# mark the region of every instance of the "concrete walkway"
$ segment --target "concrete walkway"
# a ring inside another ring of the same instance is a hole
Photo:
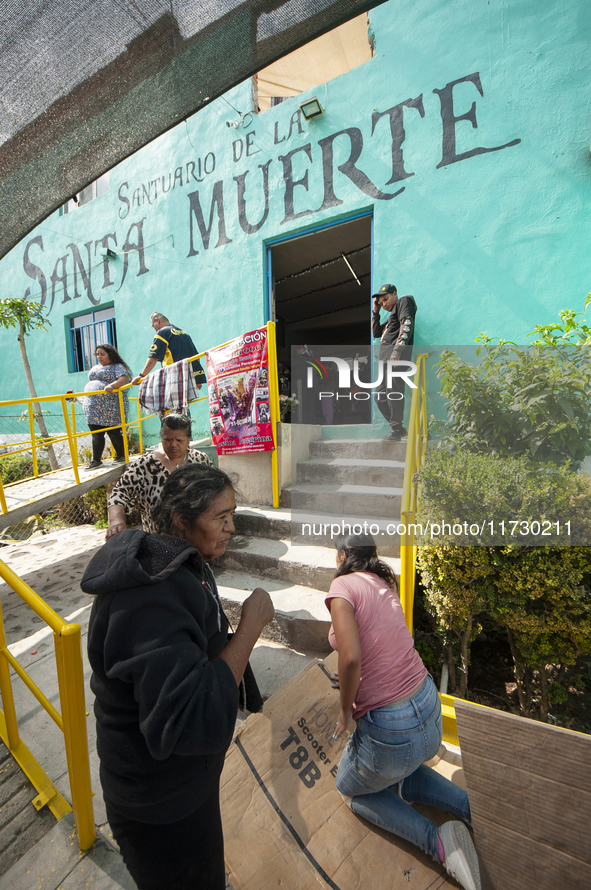
[[[103,543],[105,533],[88,526],[61,530],[0,549],[0,557],[63,617],[81,625],[85,672],[87,709],[87,728],[89,740],[95,819],[98,829],[98,841],[87,854],[80,854],[76,840],[72,815],[56,824],[0,877],[0,890],[77,890],[84,887],[93,890],[134,890],[135,884],[127,872],[110,836],[98,775],[98,761],[95,745],[95,729],[89,685],[90,671],[86,657],[86,636],[92,598],[80,591],[79,582],[85,568],[92,555]],[[28,607],[5,585],[0,585],[0,593],[9,648],[55,706],[59,706],[57,681],[52,635]],[[67,800],[71,803],[63,735],[22,682],[15,678],[13,685],[21,737]],[[313,657],[264,639],[255,647],[251,660],[262,694],[268,697],[310,662]],[[11,820],[7,820],[5,831],[11,831]],[[33,807],[25,800],[22,809]],[[2,855],[0,851],[0,873],[2,869]],[[43,812],[39,818],[48,818]]]

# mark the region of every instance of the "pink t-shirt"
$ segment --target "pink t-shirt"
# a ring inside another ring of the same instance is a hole
[[[336,597],[345,599],[353,606],[359,633],[361,652],[361,678],[353,709],[353,718],[357,719],[370,710],[401,699],[418,689],[427,675],[427,671],[414,645],[413,639],[407,627],[399,596],[381,579],[371,572],[356,572],[335,578],[325,599],[325,603],[330,611],[330,600]],[[330,626],[329,641],[333,648],[337,649],[333,625]]]

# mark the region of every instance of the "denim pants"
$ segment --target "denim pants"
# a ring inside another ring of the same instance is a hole
[[[393,703],[371,710],[358,720],[356,728],[343,753],[336,777],[337,789],[345,798],[353,798],[347,802],[353,812],[380,827],[415,844],[439,863],[437,825],[414,809],[410,804],[416,802],[444,809],[471,824],[469,803],[467,792],[423,763],[437,754],[442,740],[442,722],[440,701],[434,681],[428,676],[413,698],[403,703]]]

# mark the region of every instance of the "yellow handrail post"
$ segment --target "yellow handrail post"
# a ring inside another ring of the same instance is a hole
[[[271,456],[272,474],[272,487],[273,507],[277,508],[279,504],[279,484],[278,461],[277,426],[280,419],[278,373],[277,364],[276,341],[275,323],[269,320],[266,325],[267,329],[268,357],[269,369],[270,403],[271,423],[274,448]]]
[[[71,424],[72,434],[74,441],[76,441],[77,435],[76,416],[75,414],[76,402],[73,398],[71,401]],[[76,445],[76,453],[77,451],[77,443]]]
[[[0,509],[3,514],[8,512],[1,476],[0,477]]]
[[[7,649],[2,613],[0,607],[0,692],[2,699],[7,732],[8,747],[14,750],[20,741],[11,681],[9,664],[4,655]]]
[[[125,416],[123,398],[123,391],[121,388],[118,390],[120,414],[122,424],[122,428],[124,449],[124,453],[126,464],[129,460],[128,438],[127,433],[127,421]]]
[[[63,726],[73,808],[80,850],[87,850],[94,844],[96,837],[95,831],[86,718],[86,712],[80,626],[75,624],[64,627],[60,633],[54,633],[58,679],[62,709]]]
[[[28,415],[31,440],[31,445],[33,465],[33,472],[35,477],[38,477],[38,464],[36,446],[36,440],[34,426],[34,418],[32,406],[32,402],[29,400],[28,407]]]
[[[66,396],[60,397],[68,442],[76,484],[80,484],[80,480],[78,466],[76,441],[72,438],[72,434],[67,406]]]
[[[141,408],[140,404],[139,397],[137,401],[138,413],[138,433],[139,449],[141,454],[143,454],[143,438],[142,423]]]
[[[426,450],[427,440],[427,419],[425,365],[427,354],[421,354],[416,357],[417,371],[417,388],[413,390],[410,413],[408,439],[406,453],[401,514],[401,521],[404,527],[404,531],[400,538],[401,565],[400,584],[400,595],[407,625],[412,634],[413,628],[413,616],[416,554],[417,556],[416,535],[413,521],[416,513],[417,495],[414,480],[415,475],[421,468]]]

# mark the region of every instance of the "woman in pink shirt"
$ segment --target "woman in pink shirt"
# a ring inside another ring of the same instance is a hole
[[[396,580],[389,567],[378,559],[374,539],[368,535],[352,535],[337,538],[337,571],[325,601],[333,619],[328,640],[338,652],[338,679],[341,709],[334,737],[339,737],[354,719],[357,725],[342,755],[336,779],[337,788],[352,811],[372,823],[417,845],[441,864],[467,890],[481,890],[477,855],[469,832],[463,822],[449,821],[439,827],[412,807],[414,801],[445,809],[470,824],[470,810],[467,792],[424,764],[437,754],[442,740],[441,706],[435,684],[425,668],[407,627],[397,591]]]

